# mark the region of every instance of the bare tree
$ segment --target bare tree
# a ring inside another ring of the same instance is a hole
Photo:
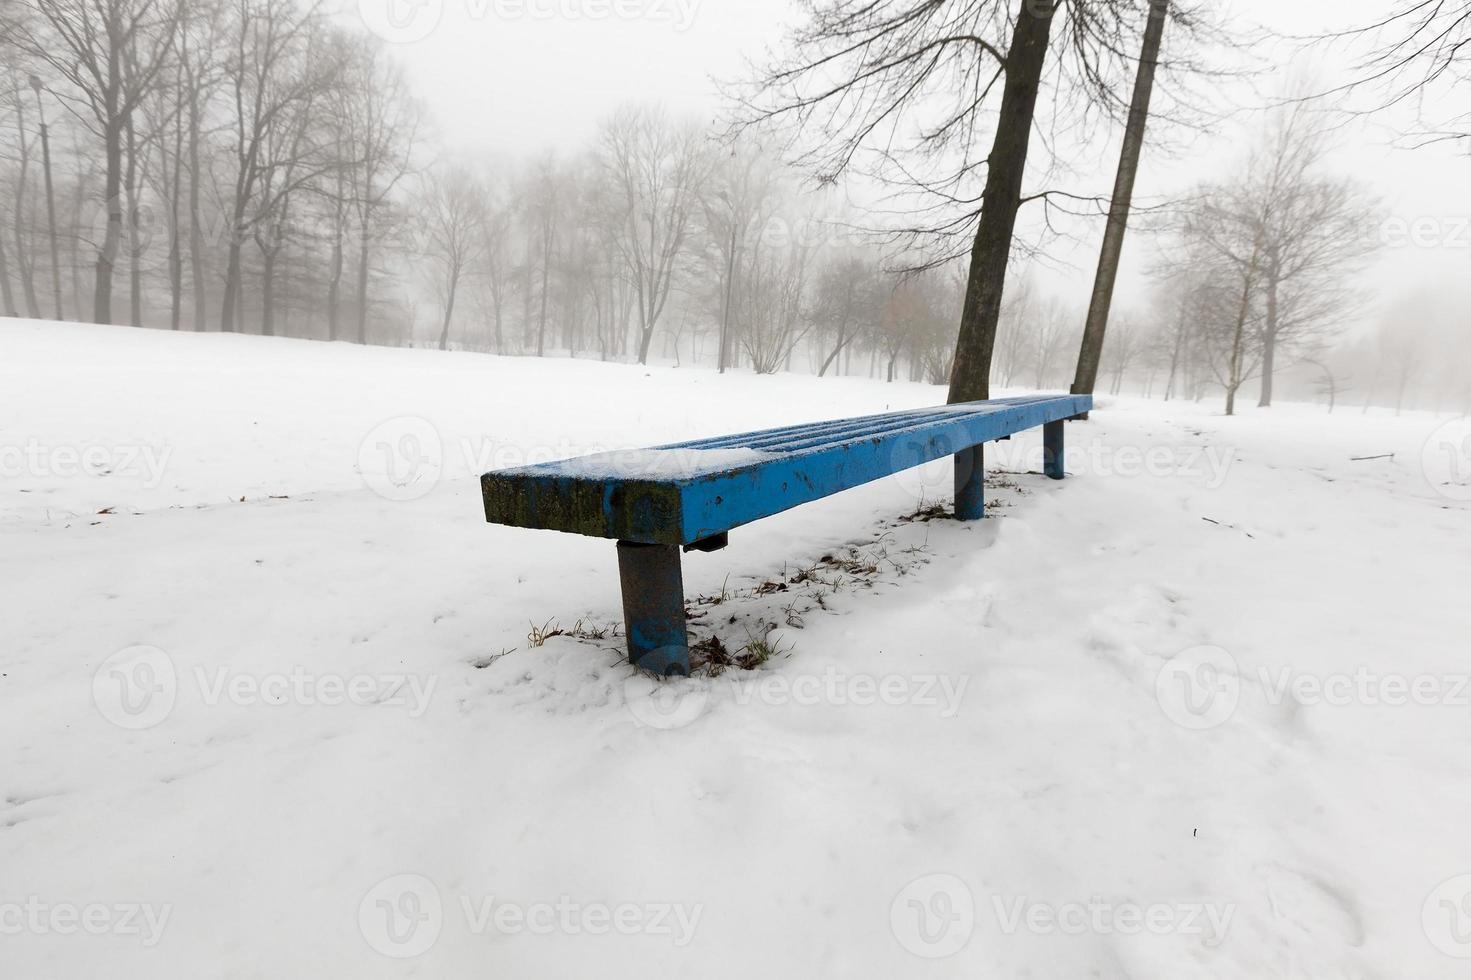
[[[1302,102],[1290,104],[1271,118],[1265,142],[1254,171],[1255,212],[1265,224],[1261,283],[1265,294],[1262,339],[1263,354],[1260,407],[1271,406],[1278,356],[1286,349],[1311,347],[1322,330],[1336,328],[1341,315],[1357,303],[1358,293],[1349,287],[1346,280],[1372,248],[1372,238],[1364,232],[1371,224],[1374,209],[1364,203],[1367,193],[1354,181],[1323,174],[1322,162],[1333,146],[1330,136]]]
[[[379,232],[394,194],[403,179],[411,173],[421,114],[418,103],[411,98],[401,71],[378,46],[363,38],[351,43],[344,61],[341,105],[344,142],[342,157],[352,189],[352,201],[357,217],[356,342],[366,344],[371,264],[374,248],[384,236]]]
[[[288,118],[306,119],[316,101],[334,84],[342,63],[326,40],[318,3],[300,7],[292,0],[235,0],[233,29],[235,45],[229,64],[230,93],[235,110],[232,122],[234,143],[233,178],[229,201],[225,278],[221,308],[221,330],[235,330],[241,287],[241,246],[252,233],[254,220],[271,215],[273,192],[267,189],[274,175],[290,167],[301,146],[297,141],[274,139]]]
[[[1032,364],[1034,376],[1034,388],[1041,390],[1047,386],[1061,364],[1065,349],[1074,339],[1072,325],[1075,319],[1074,312],[1058,298],[1052,297],[1043,304],[1037,317],[1032,335]]]
[[[468,274],[477,273],[484,254],[486,201],[483,188],[469,171],[458,167],[429,180],[424,201],[425,253],[434,265],[434,284],[441,297],[443,311],[438,341],[440,350],[447,349],[457,295],[463,278]]]
[[[1120,96],[1148,19],[1140,14],[1151,0],[958,0],[814,0],[792,38],[792,51],[758,77],[755,94],[744,98],[743,124],[788,120],[821,146],[805,158],[820,180],[835,181],[861,156],[878,159],[874,174],[931,196],[933,209],[907,228],[917,236],[968,237],[969,271],[949,397],[952,402],[987,398],[993,350],[1018,212],[1025,199],[1046,199],[1046,194],[1023,195],[1039,93],[1046,78],[1054,89],[1055,129],[1093,113],[1121,117],[1129,101]],[[1171,10],[1188,35],[1197,33],[1197,18],[1177,3]],[[992,140],[984,153],[975,145],[993,111]],[[958,254],[952,246],[939,260]],[[1048,60],[1056,39],[1057,57]]]
[[[17,164],[13,199],[14,205],[12,229],[16,251],[16,265],[28,317],[39,318],[41,314],[35,286],[35,252],[28,240],[34,227],[34,201],[28,186],[33,141],[27,130],[24,93],[20,74],[12,68],[6,75],[5,99],[10,102],[14,113],[16,130]]]
[[[20,48],[69,83],[73,91],[65,96],[75,112],[88,118],[102,143],[104,162],[103,197],[107,211],[107,228],[97,259],[94,286],[93,320],[100,323],[111,322],[113,274],[123,232],[124,140],[134,114],[169,59],[182,10],[182,0],[28,0],[36,16],[6,15],[6,30]]]
[[[1103,364],[1113,373],[1109,392],[1114,395],[1120,394],[1126,376],[1130,367],[1142,351],[1144,338],[1142,330],[1137,319],[1126,315],[1121,317],[1115,329],[1108,334],[1103,353]]]
[[[1120,159],[1079,355],[1075,379],[1071,391],[1076,394],[1089,394],[1094,391],[1130,213],[1165,25],[1169,14],[1170,0],[1151,0],[1148,11],[1148,23],[1143,38],[1133,96],[1126,124]]]
[[[1371,101],[1357,111],[1375,112],[1410,104],[1419,116],[1419,129],[1407,137],[1413,147],[1471,140],[1471,111],[1454,110],[1446,117],[1426,118],[1427,105],[1463,105],[1458,93],[1471,78],[1471,0],[1386,0],[1386,10],[1376,13],[1371,22],[1307,39],[1315,45],[1347,45],[1358,56],[1348,81],[1318,94],[1319,99],[1360,92],[1369,95]]]
[[[881,284],[876,263],[863,254],[840,254],[831,258],[819,271],[815,290],[813,316],[820,337],[830,341],[831,345],[818,367],[817,374],[821,378],[865,329],[867,321],[877,314],[881,301]]]
[[[498,353],[506,353],[504,318],[506,305],[513,282],[510,251],[511,213],[509,208],[491,188],[487,187],[484,194],[484,212],[481,227],[482,240],[480,250],[491,316],[492,332],[492,350]]]
[[[697,205],[700,186],[708,171],[708,156],[700,130],[693,123],[672,121],[661,108],[631,105],[617,110],[601,129],[599,161],[612,188],[612,202],[619,219],[615,243],[629,271],[637,297],[637,320],[640,332],[638,361],[646,364],[655,329],[667,303],[678,264],[686,255],[692,215]]]

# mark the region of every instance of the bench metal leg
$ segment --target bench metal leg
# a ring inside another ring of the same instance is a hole
[[[689,675],[689,666],[680,549],[673,545],[656,545],[618,541],[617,550],[629,656],[631,664],[662,676],[674,674]]]
[[[954,456],[955,514],[958,520],[975,520],[984,517],[984,443],[957,452]]]
[[[1064,443],[1064,421],[1046,422],[1043,427],[1044,473],[1048,477],[1057,481],[1065,478],[1064,464],[1065,460]]]

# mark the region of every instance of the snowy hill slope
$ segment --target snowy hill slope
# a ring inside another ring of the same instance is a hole
[[[1471,428],[1422,416],[1399,419],[1287,406],[1228,420],[1211,406],[1106,398],[1091,422],[1070,425],[1069,481],[1039,478],[1038,432],[995,448],[997,518],[976,526],[902,518],[946,493],[944,466],[912,472],[736,531],[727,550],[686,560],[687,588],[702,612],[695,630],[732,648],[761,639],[778,653],[758,670],[656,685],[620,662],[616,571],[610,542],[484,525],[475,473],[497,465],[943,401],[941,388],[860,380],[769,377],[0,320],[0,554],[5,580],[0,690],[0,960],[14,977],[902,976],[906,977],[1464,977],[1471,950],[1471,688],[1466,660]],[[531,626],[573,628],[584,634],[529,641]]]

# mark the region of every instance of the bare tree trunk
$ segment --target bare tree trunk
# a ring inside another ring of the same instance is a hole
[[[230,238],[227,255],[225,283],[221,306],[221,332],[233,332],[236,327],[238,307],[240,302],[241,254],[240,230],[244,215],[237,213],[232,220],[229,232]]]
[[[544,356],[547,312],[549,270],[551,249],[551,236],[548,232],[544,237],[540,298],[540,309],[538,321],[537,348],[537,357]],[[644,363],[647,351],[648,337],[646,336],[643,344],[640,363]]]
[[[1036,103],[1057,3],[1050,0],[1023,3],[1007,55],[1006,77],[982,200],[982,209],[973,247],[948,399],[951,404],[989,398],[989,375],[1005,280],[1021,193]]]
[[[340,285],[344,268],[344,225],[345,219],[344,196],[345,189],[341,168],[336,175],[336,192],[334,206],[334,221],[330,263],[329,286],[327,299],[328,341],[337,341],[340,313]]]
[[[1144,35],[1137,75],[1096,276],[1080,349],[1072,394],[1090,394],[1094,391],[1127,227],[1148,118],[1153,86],[1165,24],[1169,13],[1169,0],[1151,0],[1149,19]]]
[[[170,329],[180,330],[182,314],[182,282],[183,266],[182,243],[178,232],[180,224],[183,171],[182,161],[183,143],[183,122],[181,116],[176,116],[173,153],[173,176],[170,195],[169,253],[168,257],[170,288]]]
[[[0,304],[3,304],[4,315],[14,317],[18,315],[14,300],[6,255],[3,244],[3,238],[0,238]]]
[[[28,316],[33,319],[39,319],[41,314],[34,283],[34,258],[23,233],[23,216],[28,204],[29,143],[26,138],[24,123],[24,101],[18,88],[15,92],[15,105],[19,158],[15,195],[13,233],[16,250],[16,262]]]
[[[1170,400],[1175,390],[1175,384],[1181,356],[1187,321],[1186,307],[1182,304],[1171,354],[1169,373],[1163,399],[1166,402]]]
[[[123,218],[121,193],[122,173],[122,140],[121,123],[114,114],[105,129],[105,163],[104,196],[108,217],[103,246],[98,255],[94,285],[94,323],[111,323],[113,271],[120,244]]]
[[[261,332],[263,336],[275,336],[274,312],[275,298],[275,285],[276,249],[272,248],[264,253],[262,267],[262,293]]]
[[[1241,300],[1236,321],[1226,383],[1226,398],[1225,415],[1230,416],[1234,415],[1236,393],[1242,382],[1241,373],[1245,334],[1245,325],[1249,313],[1252,284],[1251,278],[1247,277],[1244,282]]]
[[[1261,392],[1258,407],[1270,407],[1272,403],[1275,360],[1277,348],[1279,321],[1279,302],[1277,277],[1273,274],[1267,283],[1266,294],[1266,321],[1263,339]]]
[[[457,270],[451,274],[448,285],[448,291],[445,312],[438,346],[440,350],[447,350],[447,345],[452,319],[456,296],[459,274]]]
[[[125,186],[126,214],[130,231],[128,243],[129,249],[130,323],[136,327],[142,326],[141,305],[141,279],[140,250],[137,238],[138,221],[137,170],[137,151],[136,134],[132,114],[129,113],[125,127],[125,149],[126,153]]]
[[[206,261],[204,251],[200,193],[202,180],[200,159],[201,125],[200,93],[191,85],[189,112],[189,143],[190,177],[189,202],[190,226],[189,232],[190,264],[193,297],[194,317],[193,330],[204,331],[207,325]]]
[[[369,213],[368,206],[364,204],[359,227],[359,254],[357,290],[357,343],[366,345],[367,341],[367,322],[369,258]]]

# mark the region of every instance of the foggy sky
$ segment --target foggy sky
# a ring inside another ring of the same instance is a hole
[[[793,9],[788,0],[344,0],[343,16],[361,18],[373,32],[390,40],[434,119],[436,142],[458,155],[522,159],[548,148],[569,152],[587,144],[599,120],[621,101],[659,99],[677,110],[712,119],[720,105],[712,77],[731,77],[782,37],[782,25]],[[1334,155],[1336,169],[1359,177],[1380,197],[1388,220],[1387,243],[1365,280],[1386,305],[1429,284],[1442,292],[1471,269],[1471,159],[1449,147],[1409,151],[1390,147],[1394,128],[1409,122],[1409,113],[1402,112],[1344,130],[1345,146]],[[1220,175],[1239,158],[1249,114],[1233,129],[1191,140],[1185,152],[1168,156],[1153,148],[1146,155],[1138,193],[1156,198]],[[1388,0],[1310,0],[1286,5],[1276,0],[1236,0],[1223,5],[1232,23],[1246,28],[1269,18],[1279,31],[1306,34],[1373,20],[1387,11]],[[1049,253],[1055,267],[1035,272],[1041,284],[1082,300],[1091,280],[1102,222],[1079,228],[1078,243],[1059,242]],[[1146,237],[1134,236],[1126,253],[1118,300],[1124,309],[1143,304],[1147,285],[1141,274],[1153,256]],[[1289,69],[1278,54],[1262,52],[1265,70],[1255,85],[1268,93],[1279,87]],[[1090,193],[1108,193],[1117,149],[1110,148],[1095,173],[1082,175]],[[1326,87],[1342,77],[1330,63],[1317,68]]]

